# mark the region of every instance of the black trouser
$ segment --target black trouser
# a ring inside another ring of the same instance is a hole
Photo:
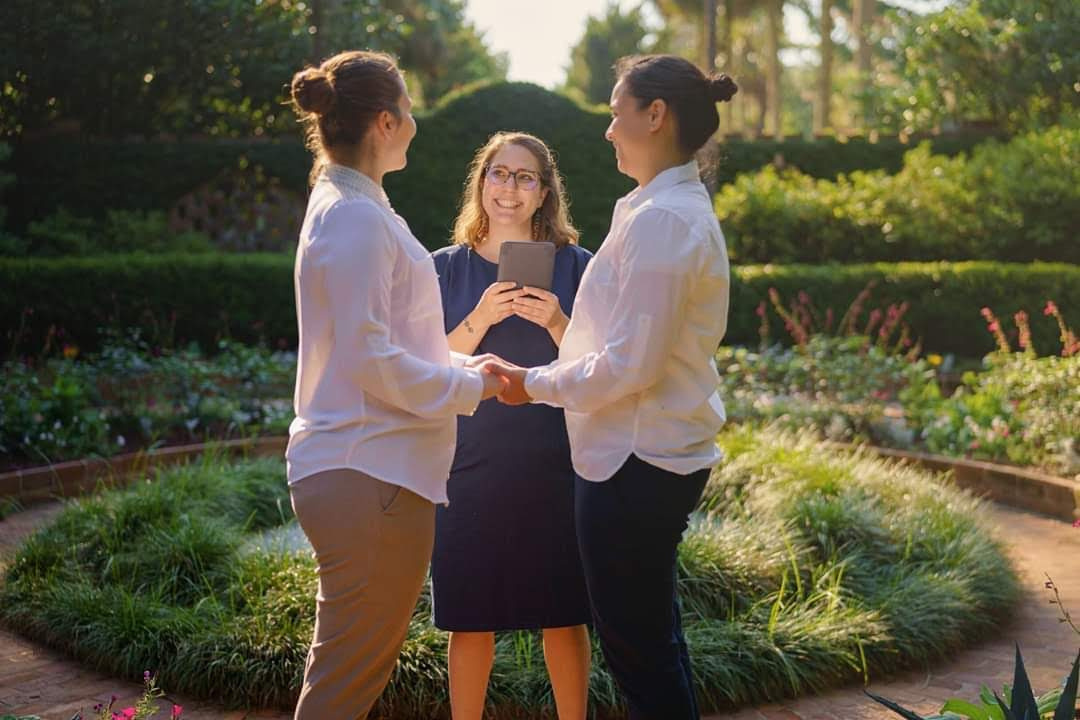
[[[698,502],[710,473],[706,468],[686,476],[664,471],[632,456],[610,479],[599,483],[577,478],[575,489],[576,528],[594,624],[606,662],[626,700],[631,720],[698,720],[699,714],[693,688],[693,675],[681,625],[679,605],[676,592],[676,553],[690,513]]]

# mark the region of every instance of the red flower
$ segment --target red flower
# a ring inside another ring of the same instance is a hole
[[[182,706],[174,704],[172,707],[172,711],[170,716],[170,720],[178,720],[181,716],[183,710]]]
[[[1050,316],[1058,313],[1058,309],[1056,305],[1052,300],[1048,300],[1044,309],[1044,315]]]

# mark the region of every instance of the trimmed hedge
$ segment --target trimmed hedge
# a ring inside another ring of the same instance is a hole
[[[444,245],[456,211],[467,166],[475,150],[496,130],[525,130],[545,139],[555,149],[572,204],[572,213],[588,248],[597,248],[606,233],[614,201],[632,187],[632,182],[617,171],[611,146],[602,136],[609,122],[608,112],[579,105],[567,97],[527,83],[498,83],[477,86],[449,96],[431,111],[418,117],[418,134],[410,150],[411,166],[386,178],[387,192],[419,238],[431,249]],[[12,227],[18,230],[63,206],[76,215],[101,216],[106,209],[145,210],[168,209],[183,195],[226,172],[258,166],[270,177],[279,178],[286,189],[304,194],[311,158],[300,142],[299,130],[294,138],[270,140],[98,141],[56,139],[17,146],[11,165],[18,181],[8,196]],[[892,137],[873,143],[866,140],[725,140],[716,174],[720,183],[732,182],[737,174],[754,171],[782,157],[785,164],[815,177],[829,178],[858,169],[899,170],[907,145]],[[988,136],[981,134],[936,137],[931,141],[936,153],[953,154],[969,150]]]
[[[47,342],[75,344],[84,350],[98,348],[98,328],[141,328],[148,341],[166,346],[194,341],[209,351],[224,337],[247,342],[264,341],[273,346],[295,347],[296,335],[292,281],[292,258],[277,254],[195,254],[191,255],[119,255],[88,258],[37,259],[0,259],[0,333],[7,355],[40,353]],[[1080,325],[1080,266],[1061,264],[1007,264],[972,262],[968,263],[913,263],[840,266],[747,266],[734,268],[730,322],[725,343],[757,345],[759,328],[755,309],[774,286],[785,299],[805,291],[820,311],[831,306],[838,318],[870,280],[878,283],[869,303],[872,308],[906,300],[912,306],[905,318],[927,350],[976,357],[993,350],[993,342],[979,314],[980,308],[988,305],[1003,319],[1022,309],[1032,315],[1034,340],[1045,353],[1059,347],[1056,326],[1040,313],[1048,298],[1057,302],[1073,327]],[[772,328],[783,328],[780,319],[772,316]],[[63,334],[50,341],[50,329]]]

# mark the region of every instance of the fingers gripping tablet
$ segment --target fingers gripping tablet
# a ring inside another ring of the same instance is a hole
[[[498,281],[510,281],[515,283],[518,288],[525,286],[534,287],[551,291],[556,249],[554,244],[546,241],[504,241],[500,247]]]

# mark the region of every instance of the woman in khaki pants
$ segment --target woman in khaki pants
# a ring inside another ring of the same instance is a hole
[[[394,211],[381,185],[385,173],[405,168],[407,149],[417,129],[401,73],[388,55],[348,51],[294,75],[292,101],[306,127],[308,144],[315,156],[312,190],[299,240],[294,273],[299,332],[299,350],[294,419],[286,454],[292,502],[297,518],[315,550],[319,576],[315,630],[295,717],[299,720],[366,718],[390,677],[422,585],[432,550],[435,503],[446,502],[446,483],[455,446],[456,414],[471,414],[481,400],[496,395],[504,383],[485,369],[486,359],[451,355],[444,330],[439,286],[431,257]]]

